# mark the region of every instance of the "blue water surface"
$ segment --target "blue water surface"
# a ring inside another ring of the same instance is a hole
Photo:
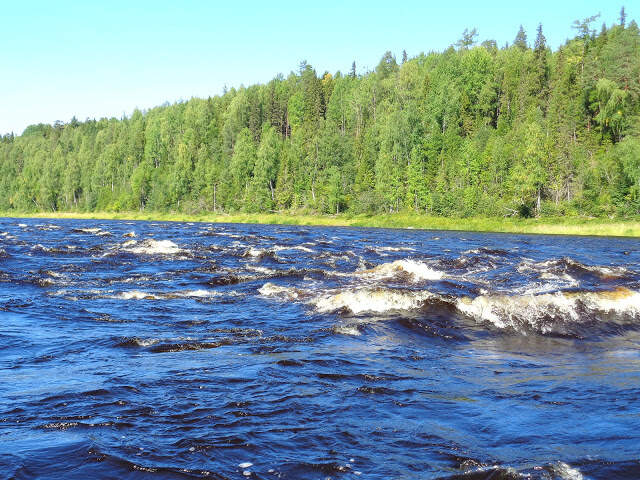
[[[428,479],[437,478],[512,479],[640,478],[640,244],[636,239],[517,235],[411,230],[83,220],[53,220],[0,218],[0,476],[9,478]]]

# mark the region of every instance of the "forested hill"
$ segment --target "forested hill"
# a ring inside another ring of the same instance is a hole
[[[512,44],[499,49],[492,40],[476,45],[476,31],[466,31],[457,43],[445,51],[397,59],[386,52],[375,70],[358,76],[355,63],[349,73],[319,74],[304,61],[297,73],[207,99],[195,99],[131,114],[129,118],[29,126],[21,136],[0,136],[0,211],[110,211],[144,209],[156,211],[263,211],[299,209],[329,213],[348,211],[356,213],[413,210],[433,215],[636,215],[640,213],[640,34],[637,24],[621,15],[619,24],[595,32],[596,17],[575,23],[575,37],[554,52],[547,47],[542,27],[528,39],[521,27]]]

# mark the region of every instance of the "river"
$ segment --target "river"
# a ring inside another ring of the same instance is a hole
[[[0,476],[10,478],[416,479],[640,479],[640,252],[638,239],[519,235],[394,229],[0,218]]]

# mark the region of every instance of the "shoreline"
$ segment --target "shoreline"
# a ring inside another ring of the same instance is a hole
[[[315,226],[344,226],[374,228],[412,228],[416,229],[525,234],[569,235],[627,237],[640,237],[640,219],[626,220],[612,220],[600,218],[560,217],[548,217],[527,219],[474,217],[467,218],[433,217],[409,213],[366,215],[324,215],[275,213],[265,214],[238,213],[234,214],[191,214],[136,211],[132,212],[40,212],[34,213],[0,212],[0,216],[8,218],[90,219],[101,220],[129,220],[224,223],[273,224]]]

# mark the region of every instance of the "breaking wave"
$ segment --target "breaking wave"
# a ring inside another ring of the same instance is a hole
[[[76,228],[72,229],[73,232],[78,233],[91,234],[101,236],[110,236],[111,234],[110,232],[100,229],[102,228]]]
[[[136,254],[155,255],[174,255],[187,253],[187,251],[178,247],[178,245],[169,240],[164,240],[146,239],[139,242],[135,240],[130,240],[123,243],[121,247],[125,251]]]
[[[618,266],[607,266],[587,265],[567,257],[559,259],[555,259],[539,262],[523,261],[517,267],[518,272],[534,272],[538,274],[543,278],[556,277],[561,277],[567,279],[579,279],[586,276],[594,276],[602,280],[607,280],[623,278],[628,276],[632,273],[628,269]]]
[[[459,312],[474,319],[478,322],[486,322],[500,329],[512,329],[520,333],[532,333],[582,336],[581,326],[595,322],[603,322],[624,325],[635,324],[640,314],[640,292],[621,287],[611,291],[591,292],[559,292],[537,295],[482,295],[472,299],[462,297],[456,301],[455,305]]]
[[[434,269],[425,263],[410,259],[403,259],[388,263],[384,263],[373,268],[356,272],[356,275],[366,277],[373,279],[381,279],[397,277],[404,277],[413,282],[426,281],[435,281],[443,279],[445,276],[444,272]]]
[[[161,293],[152,293],[136,290],[121,292],[115,295],[104,297],[125,300],[164,300],[186,298],[202,299],[218,297],[223,295],[223,293],[213,290],[197,289],[199,290],[190,290]],[[224,295],[234,295],[236,292],[225,292]]]
[[[262,296],[270,297],[274,297],[282,299],[291,300],[296,300],[303,297],[308,296],[308,294],[302,290],[294,287],[287,287],[278,285],[268,282],[263,285],[258,291]]]
[[[412,310],[422,307],[427,300],[435,298],[435,295],[426,291],[419,291],[415,292],[411,291],[384,289],[382,288],[374,289],[362,288],[364,289],[349,290],[334,294],[329,294],[321,296],[310,301],[315,307],[318,312],[331,312],[345,309],[354,314],[359,314],[367,312],[376,313],[384,313],[403,310]]]

